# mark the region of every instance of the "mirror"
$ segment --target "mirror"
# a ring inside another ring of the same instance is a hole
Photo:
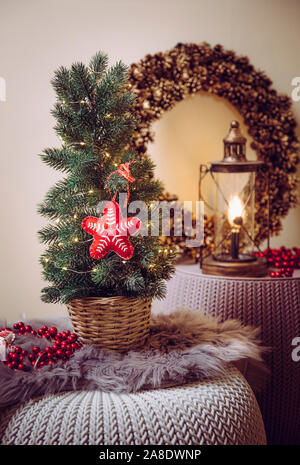
[[[159,119],[152,124],[151,129],[155,134],[155,141],[148,144],[148,153],[156,165],[156,176],[163,182],[167,192],[177,195],[180,201],[193,201],[193,206],[198,197],[199,167],[201,163],[223,159],[223,138],[226,137],[232,120],[239,120],[242,133],[247,139],[247,158],[254,161],[257,157],[255,152],[250,146],[252,139],[249,135],[240,115],[230,103],[224,99],[201,92],[194,96],[189,97],[176,104],[174,108],[168,111]],[[213,190],[208,182],[203,182],[203,197],[210,203]]]

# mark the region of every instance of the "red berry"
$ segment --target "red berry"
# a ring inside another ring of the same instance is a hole
[[[18,366],[18,370],[22,371],[26,371],[24,370],[26,369],[24,364],[23,363],[19,363]]]
[[[71,347],[74,351],[75,349],[76,351],[77,345],[76,343],[72,343],[71,346]]]
[[[23,355],[19,355],[19,360],[18,358],[19,362],[22,362],[24,360],[24,356]]]
[[[28,332],[29,332],[33,329],[32,328],[30,325],[26,325],[25,327],[25,331]]]
[[[25,356],[28,354],[28,351],[24,349],[21,351],[21,353],[24,357]]]
[[[33,354],[29,354],[28,357],[30,361],[34,361],[35,359],[35,355]]]
[[[48,362],[48,366],[49,365],[51,366],[55,364],[55,361],[52,359],[51,358]]]
[[[20,353],[22,352],[22,348],[20,347],[15,347],[15,353],[19,354]]]
[[[34,353],[36,353],[40,352],[40,347],[36,346],[35,345],[32,349],[33,354]]]
[[[9,353],[11,354],[10,357],[12,360],[18,360],[19,356],[17,353]]]
[[[22,322],[18,322],[18,323],[19,327],[18,325],[19,328],[24,327],[24,323],[21,321]]]
[[[36,362],[35,360],[32,360],[31,363],[32,366],[35,366]]]
[[[66,357],[70,358],[72,354],[73,353],[69,350],[68,349],[65,353]]]
[[[37,353],[37,357],[40,358],[42,358],[44,354],[45,353],[41,351]]]
[[[56,352],[57,357],[62,358],[64,356],[64,352],[60,349],[59,348]]]
[[[12,363],[13,362],[9,362],[8,364],[7,362],[7,366],[10,368],[13,368]]]
[[[57,328],[55,327],[50,327],[49,330],[50,335],[53,337],[55,337],[57,333]]]
[[[44,332],[42,328],[39,328],[38,331],[37,331],[40,336],[41,336],[45,333]]]
[[[37,331],[33,330],[31,330],[30,333],[35,336],[36,334],[37,336]]]
[[[15,360],[14,359],[11,363],[11,367],[14,368],[16,368],[18,366],[18,362]]]
[[[17,323],[16,322],[13,326],[14,329],[18,329],[19,328],[19,324]]]

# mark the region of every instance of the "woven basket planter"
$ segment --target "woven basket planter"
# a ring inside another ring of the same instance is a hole
[[[80,342],[98,347],[110,349],[110,350],[125,351],[131,349],[136,349],[143,346],[146,341],[149,334],[151,306],[152,298],[138,298],[119,296],[114,297],[103,297],[76,299],[72,300],[67,306],[68,312],[74,328],[75,332],[79,338]]]

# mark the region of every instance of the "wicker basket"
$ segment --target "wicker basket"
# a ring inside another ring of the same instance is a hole
[[[94,297],[79,299],[75,299],[70,302],[67,307],[75,332],[79,338],[80,342],[98,347],[121,351],[138,348],[144,345],[149,334],[151,306],[152,298],[138,298],[119,296],[115,297]]]

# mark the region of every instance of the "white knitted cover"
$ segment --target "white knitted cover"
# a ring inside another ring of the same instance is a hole
[[[270,370],[269,383],[257,396],[266,429],[269,444],[300,444],[300,362],[293,361],[291,354],[293,349],[292,340],[300,335],[300,270],[296,270],[292,278],[230,278],[218,276],[202,275],[198,265],[178,265],[174,276],[167,284],[167,297],[162,301],[154,303],[154,310],[165,313],[169,313],[179,308],[185,308],[197,311],[201,311],[206,315],[218,316],[222,321],[231,318],[237,319],[245,324],[260,327],[263,345],[273,349],[264,358]]]
[[[66,392],[42,397],[28,402],[18,407],[9,408],[2,412],[0,431],[0,444],[5,445],[176,445],[253,445],[266,443],[265,431],[260,411],[252,390],[240,372],[235,367],[230,367],[225,375],[217,379],[204,382],[197,382],[181,386],[129,394],[104,393],[99,391],[88,391]]]

